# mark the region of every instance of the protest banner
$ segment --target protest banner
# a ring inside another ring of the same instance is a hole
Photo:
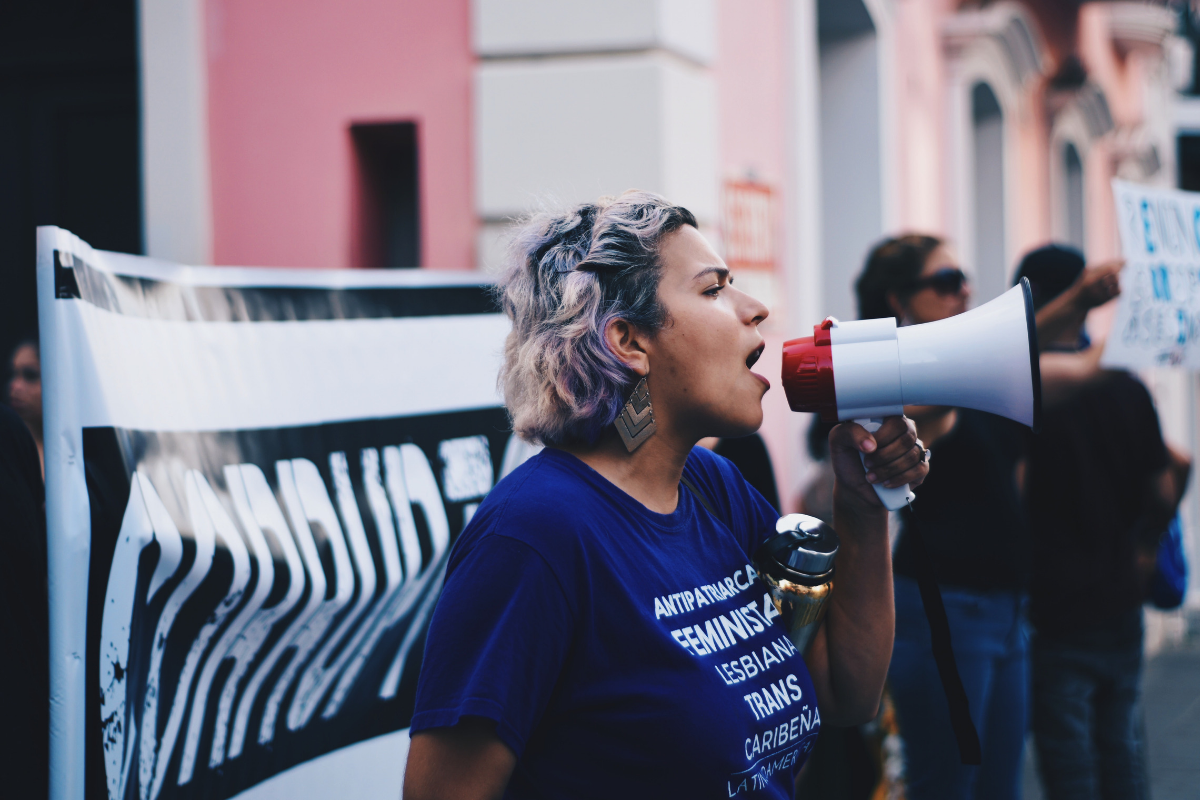
[[[1122,292],[1102,360],[1104,366],[1137,369],[1170,365],[1200,370],[1200,193],[1156,189],[1114,179],[1113,186],[1122,251],[1126,263],[1121,276]]]
[[[529,452],[511,437],[495,381],[507,323],[479,275],[431,271],[321,270],[190,267],[93,249],[65,230],[46,226],[38,230],[38,286],[44,380],[51,649],[51,797],[55,800],[168,800],[175,798],[398,796],[425,632],[440,588],[450,546],[495,481]]]

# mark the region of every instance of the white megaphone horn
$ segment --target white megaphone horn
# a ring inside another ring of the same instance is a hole
[[[1000,415],[1038,430],[1041,410],[1041,387],[1034,310],[1028,280],[1023,278],[1020,283],[996,299],[963,314],[931,323],[899,327],[893,318],[840,322],[831,317],[814,328],[814,335],[784,343],[782,383],[793,411],[816,412],[827,422],[854,420],[874,433],[885,416],[902,414],[904,405],[934,405],[970,408]],[[890,489],[876,485],[875,490],[888,510],[898,510],[915,497],[906,485]]]

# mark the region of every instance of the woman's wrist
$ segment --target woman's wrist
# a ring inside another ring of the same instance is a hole
[[[1067,307],[1075,312],[1084,314],[1096,305],[1098,284],[1093,280],[1088,280],[1091,276],[1090,272],[1085,268],[1071,285],[1066,288],[1062,293],[1063,300]]]
[[[873,525],[881,526],[886,534],[888,510],[880,504],[870,504],[851,490],[844,489],[835,483],[833,502],[834,516],[852,524],[869,527]]]

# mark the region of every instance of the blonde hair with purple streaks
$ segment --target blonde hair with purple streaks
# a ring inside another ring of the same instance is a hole
[[[499,379],[515,434],[526,440],[551,445],[596,440],[605,427],[612,424],[638,377],[609,350],[604,333],[609,321],[620,318],[651,336],[668,323],[668,314],[657,297],[661,266],[658,249],[664,236],[686,225],[697,226],[692,213],[653,193],[631,190],[615,198],[604,198],[563,213],[537,213],[526,220],[515,235],[507,264],[497,286],[501,306],[512,322]]]

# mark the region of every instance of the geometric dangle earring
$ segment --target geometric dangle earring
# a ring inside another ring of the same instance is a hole
[[[647,378],[643,377],[634,388],[621,413],[616,420],[615,425],[628,452],[632,453],[656,432],[656,427],[649,395]]]

